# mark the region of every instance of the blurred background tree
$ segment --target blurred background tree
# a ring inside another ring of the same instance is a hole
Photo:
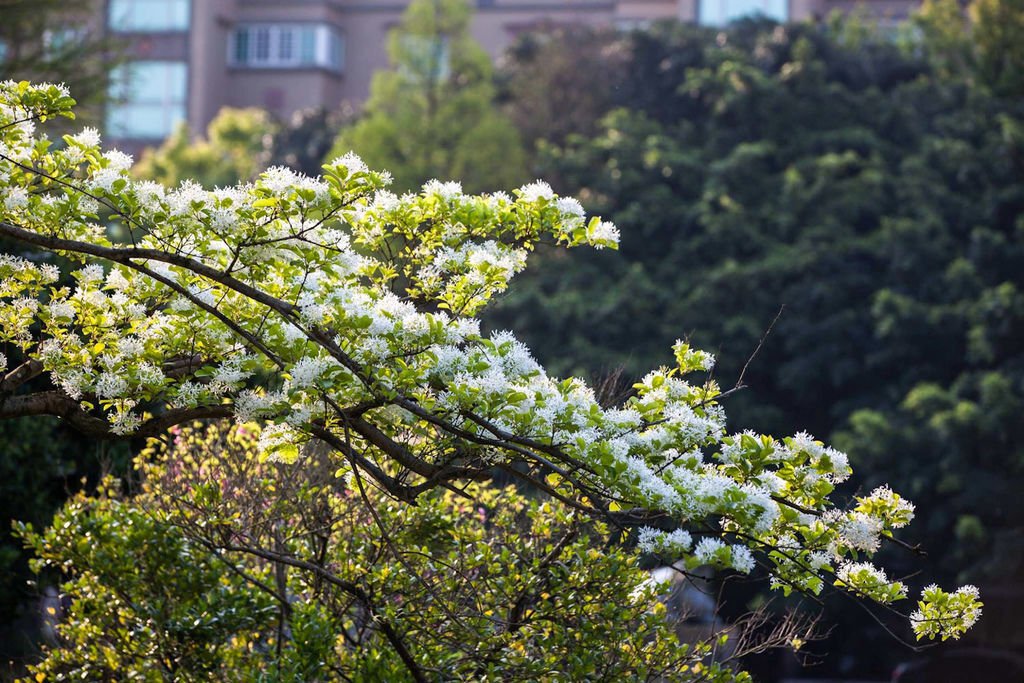
[[[533,149],[539,141],[560,143],[570,135],[588,137],[596,133],[598,119],[622,99],[618,91],[623,79],[622,71],[628,59],[627,49],[630,43],[625,34],[608,27],[564,26],[555,24],[524,34],[510,49],[496,75],[503,107],[520,134],[527,150]],[[612,85],[597,86],[605,80]]]
[[[491,59],[468,33],[471,11],[465,0],[414,0],[405,12],[402,22],[390,35],[388,47],[393,69],[376,73],[371,84],[371,92],[362,117],[354,125],[342,129],[327,159],[355,150],[372,168],[389,168],[396,180],[395,191],[409,191],[432,179],[459,179],[467,192],[493,191],[517,186],[525,180],[524,156],[519,135],[513,125],[496,107]]]
[[[0,79],[47,81],[67,84],[81,106],[79,120],[98,121],[101,111],[100,105],[107,97],[110,70],[119,58],[117,44],[104,36],[92,20],[94,16],[94,0],[0,0]]]
[[[253,108],[245,109],[223,108],[208,126],[205,139],[194,139],[185,123],[179,124],[172,135],[158,148],[146,150],[134,168],[136,174],[170,187],[177,186],[182,180],[191,179],[206,187],[227,186],[251,179],[267,167],[277,127],[265,111]]]
[[[974,0],[965,7],[955,0],[926,0],[912,21],[925,37],[925,45],[934,65],[944,76],[968,80],[1002,97],[1018,97],[1024,94],[1024,3],[1020,0]]]
[[[176,186],[184,179],[192,179],[206,187],[225,186],[248,181],[270,166],[283,165],[313,176],[319,174],[324,156],[333,144],[337,130],[354,116],[344,108],[334,111],[311,109],[297,111],[287,122],[275,121],[266,111],[255,108],[223,108],[207,127],[206,137],[196,137],[184,123],[159,147],[147,149],[133,169],[138,176],[156,181],[167,186]]]

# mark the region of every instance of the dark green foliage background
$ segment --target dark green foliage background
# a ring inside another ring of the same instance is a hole
[[[722,32],[674,24],[624,38],[608,53],[628,55],[616,81],[603,84],[598,69],[591,74],[593,88],[607,88],[613,105],[598,112],[596,136],[559,136],[537,147],[537,174],[557,180],[556,191],[576,194],[589,210],[616,221],[623,233],[620,253],[540,253],[488,320],[491,327],[515,329],[552,372],[602,374],[622,366],[629,378],[670,360],[669,347],[680,336],[719,354],[718,378],[730,388],[782,305],[785,310],[743,379],[749,386],[726,403],[733,429],[752,428],[781,435],[804,428],[848,451],[863,490],[887,481],[918,503],[919,517],[907,537],[933,551],[928,572],[944,582],[969,581],[992,587],[1020,585],[1024,568],[1024,511],[1016,498],[1024,488],[1024,147],[1022,94],[995,93],[975,71],[938,75],[922,42],[903,44],[854,20],[818,26],[741,22]],[[536,74],[528,61],[511,67],[508,81]]]

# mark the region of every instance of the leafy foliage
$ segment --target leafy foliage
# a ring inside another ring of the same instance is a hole
[[[1001,97],[1020,97],[1024,90],[1024,82],[1021,78],[1021,70],[1024,65],[1024,50],[1021,39],[1024,35],[1024,4],[1017,0],[973,0],[964,11],[959,3],[943,0],[927,0],[915,18],[915,24],[926,37],[926,46],[934,62],[944,75],[966,80]]]
[[[610,537],[606,525],[587,522],[567,506],[525,498],[513,488],[495,489],[475,484],[460,493],[434,492],[410,508],[351,478],[346,485],[335,479],[325,448],[314,447],[300,466],[276,464],[257,458],[258,428],[253,425],[229,428],[197,424],[174,430],[171,446],[156,442],[135,461],[141,477],[139,493],[129,499],[108,484],[96,497],[75,496],[43,534],[23,525],[21,533],[40,558],[39,567],[63,572],[70,606],[58,626],[62,646],[51,648],[34,673],[58,680],[121,677],[253,680],[270,674],[276,680],[407,680],[410,675],[381,630],[391,623],[434,680],[673,680],[744,681],[748,678],[705,660],[716,641],[681,644],[647,575],[625,549],[595,550]],[[303,569],[302,565],[331,567],[331,579]]]

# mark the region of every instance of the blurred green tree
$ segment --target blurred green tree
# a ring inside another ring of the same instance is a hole
[[[518,132],[496,106],[491,62],[485,51],[468,33],[471,10],[464,0],[414,0],[405,12],[401,25],[391,33],[388,47],[393,69],[376,73],[362,119],[341,131],[328,158],[333,158],[353,150],[372,166],[390,169],[398,181],[396,191],[413,190],[429,179],[460,179],[468,192],[491,191],[520,184],[524,179],[524,154]]]
[[[191,179],[206,187],[233,185],[241,181],[251,180],[256,174],[265,169],[270,158],[274,135],[279,129],[264,110],[252,108],[245,109],[223,108],[208,126],[205,139],[194,139],[187,125],[182,122],[159,148],[147,150],[133,170],[137,175],[171,187],[177,186],[182,180]]]

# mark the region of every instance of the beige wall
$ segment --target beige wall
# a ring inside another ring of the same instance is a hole
[[[189,108],[188,118],[192,128],[204,128],[224,104],[223,95],[234,87],[231,82],[227,70],[227,44],[230,26],[234,21],[236,0],[193,0],[191,23],[189,61],[190,65]]]
[[[261,107],[280,117],[285,118],[296,110],[342,102],[341,77],[321,70],[274,69],[270,70],[233,69],[229,71],[230,87],[222,92],[221,106],[242,107]]]
[[[375,8],[371,11],[351,11],[339,13],[337,24],[341,29],[344,36],[345,46],[345,60],[341,81],[339,98],[327,106],[337,105],[343,100],[360,103],[368,97],[370,81],[375,70],[389,64],[387,49],[387,33],[399,21],[401,14],[397,8],[383,10]]]

